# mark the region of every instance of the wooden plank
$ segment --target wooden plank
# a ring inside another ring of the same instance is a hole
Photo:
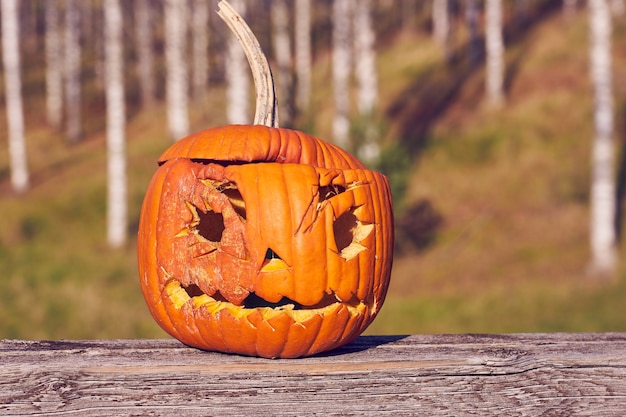
[[[361,337],[354,343],[328,354],[305,359],[271,360],[205,352],[187,347],[174,340],[43,341],[0,341],[0,415],[207,416],[415,416],[619,416],[626,416],[626,333],[598,334],[440,335]]]

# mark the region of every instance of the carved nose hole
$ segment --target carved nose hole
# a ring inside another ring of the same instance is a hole
[[[358,218],[350,211],[343,214],[336,219],[333,225],[333,230],[336,244],[339,252],[343,251],[346,248],[354,241],[354,232],[358,224]]]
[[[224,219],[221,213],[217,213],[212,211],[208,211],[204,213],[198,210],[199,222],[197,227],[199,235],[212,242],[219,242],[225,229]]]
[[[270,248],[268,248],[265,254],[264,261],[261,268],[261,272],[273,272],[281,270],[288,269],[288,265]]]
[[[278,259],[280,259],[280,257],[270,248],[268,248],[265,255],[265,260]]]

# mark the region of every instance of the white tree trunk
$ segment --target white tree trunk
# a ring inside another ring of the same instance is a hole
[[[613,168],[613,156],[614,152],[613,137],[613,110],[611,56],[611,17],[607,0],[589,0],[590,26],[590,46],[591,78],[594,91],[594,108],[595,138],[593,143],[592,160],[591,211],[590,237],[591,241],[591,267],[594,272],[609,273],[614,270],[616,261],[615,245],[616,241],[615,223],[616,209],[616,199]]]
[[[378,98],[378,80],[376,64],[375,41],[375,35],[370,14],[370,0],[358,0],[355,4],[354,28],[355,46],[355,71],[358,84],[357,105],[360,114],[367,117],[374,111]]]
[[[448,39],[450,32],[449,7],[448,0],[433,0],[432,11],[433,36],[439,43],[445,47],[448,43]]]
[[[56,129],[60,128],[62,120],[63,102],[63,90],[61,45],[58,4],[57,0],[48,0],[44,2],[45,12],[45,38],[46,60],[46,100],[47,120],[50,126]]]
[[[433,34],[435,38],[441,46],[444,58],[448,61],[450,61],[453,54],[452,41],[452,23],[450,15],[450,0],[433,0],[432,18],[433,26]]]
[[[250,77],[247,61],[243,50],[241,46],[234,35],[229,35],[227,43],[227,50],[225,64],[225,68],[227,87],[227,119],[229,124],[250,124],[251,120],[250,113],[250,101],[249,97]],[[246,6],[244,0],[231,0],[230,3],[235,10],[245,19]]]
[[[334,0],[333,7],[333,48],[332,52],[333,68],[333,89],[335,110],[333,122],[333,137],[335,144],[343,148],[349,148],[351,144],[349,134],[350,127],[349,114],[350,107],[349,94],[349,80],[351,64],[352,27],[351,22],[351,17],[353,2],[352,0]]]
[[[279,107],[279,118],[285,127],[291,126],[293,115],[292,69],[292,59],[289,26],[290,21],[288,8],[285,0],[274,0],[271,4],[271,15],[273,34],[273,43],[276,63],[277,65],[277,92],[278,98],[282,105]]]
[[[375,40],[375,34],[371,18],[371,0],[359,0],[355,2],[354,27],[355,51],[355,72],[358,86],[357,95],[357,107],[363,123],[363,139],[357,150],[359,157],[368,162],[373,162],[378,160],[380,153],[380,149],[372,122],[372,118],[378,99],[378,79],[376,63]]]
[[[189,134],[188,100],[188,91],[187,58],[185,53],[186,45],[185,39],[186,35],[186,0],[165,0],[165,53],[167,73],[166,88],[167,116],[170,135],[173,140],[177,140]]]
[[[75,143],[79,141],[82,133],[81,128],[81,57],[80,34],[80,6],[77,0],[66,0],[65,21],[65,43],[64,47],[65,55],[65,86],[67,121],[66,132],[67,138],[70,143]]]
[[[208,84],[209,72],[208,47],[209,47],[209,4],[208,0],[193,0],[192,30],[193,34],[193,78],[192,83],[193,87],[194,99],[199,102],[202,102],[206,96],[206,89]]]
[[[486,36],[486,83],[487,97],[490,104],[497,107],[502,105],[504,100],[503,90],[504,76],[504,48],[502,18],[502,0],[486,0]]]
[[[137,70],[139,77],[142,101],[145,106],[151,107],[156,100],[156,88],[154,70],[154,59],[151,22],[152,18],[149,0],[135,0],[135,35],[137,46]]]
[[[122,44],[123,28],[123,21],[120,0],[104,0],[105,40],[106,104],[107,118],[107,143],[108,157],[107,161],[108,189],[107,218],[107,234],[109,246],[118,247],[125,243],[127,231],[127,206],[125,144],[125,108],[123,78],[123,48]]]
[[[1,0],[2,28],[2,52],[5,87],[5,94],[7,117],[11,183],[14,191],[21,194],[28,189],[29,181],[24,133],[24,122],[21,83],[19,46],[18,7],[17,0]]]
[[[295,55],[297,79],[296,104],[300,112],[306,112],[309,108],[311,96],[311,68],[312,64],[311,43],[311,0],[295,0]]]

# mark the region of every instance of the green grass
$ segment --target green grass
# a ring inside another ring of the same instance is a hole
[[[409,298],[392,295],[386,302],[385,307],[367,332],[374,334],[456,333],[507,333],[530,332],[575,332],[624,331],[623,307],[626,294],[626,287],[623,280],[619,283],[596,285],[576,283],[554,286],[548,283],[529,285],[519,284],[498,289],[474,290],[470,295],[460,293],[433,297],[427,294],[417,295]]]
[[[404,109],[429,105],[455,76],[453,69],[445,69],[437,48],[426,32],[402,33],[381,47],[379,62],[381,95],[376,119],[389,155],[386,161],[398,203],[398,217],[404,208],[427,200],[442,218],[429,246],[417,249],[404,245],[396,257],[387,301],[368,333],[392,334],[469,332],[626,331],[626,271],[622,265],[614,279],[598,280],[588,276],[588,220],[589,156],[592,135],[591,92],[588,80],[587,23],[583,13],[571,22],[556,14],[537,26],[509,51],[508,63],[517,65],[508,89],[506,106],[499,110],[483,106],[483,71],[477,70],[467,77],[446,107],[434,117],[419,147],[410,150],[400,145],[403,120],[389,116],[392,104]],[[135,235],[140,204],[159,155],[169,144],[162,105],[136,113],[128,123],[130,239],[122,249],[108,249],[105,240],[106,186],[104,133],[92,126],[102,126],[102,112],[87,113],[88,134],[80,145],[66,147],[62,135],[47,128],[42,119],[43,102],[40,79],[27,96],[27,140],[33,187],[26,195],[16,196],[9,189],[6,147],[0,148],[0,337],[32,339],[156,337],[165,336],[147,312],[139,286],[135,253]],[[301,118],[319,137],[329,137],[332,115],[329,56],[320,56],[315,64],[313,116]],[[224,124],[223,88],[213,85],[205,109],[192,109],[193,130]],[[626,55],[614,53],[617,138],[625,138],[623,117],[626,100]],[[614,51],[626,50],[626,24],[616,21]],[[0,126],[6,125],[1,111]]]

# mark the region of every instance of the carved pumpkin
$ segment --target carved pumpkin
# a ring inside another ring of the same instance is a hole
[[[186,344],[204,349],[267,357],[299,357],[329,350],[353,340],[370,324],[381,307],[389,281],[393,245],[391,199],[387,180],[383,175],[366,169],[359,161],[339,148],[297,131],[259,126],[235,125],[211,129],[185,138],[171,146],[160,158],[160,166],[151,181],[143,204],[139,229],[139,265],[142,289],[152,315],[166,331]]]
[[[243,20],[226,1],[221,1],[219,14],[237,34],[252,66],[257,92],[257,110],[253,125],[233,125],[211,129],[181,139],[164,152],[146,193],[141,212],[138,239],[138,260],[142,291],[153,316],[163,329],[184,343],[203,349],[273,358],[290,358],[310,355],[335,348],[356,338],[374,319],[384,300],[391,272],[393,241],[393,220],[389,184],[383,175],[369,170],[350,154],[321,140],[297,131],[279,128],[271,71],[256,39]]]

